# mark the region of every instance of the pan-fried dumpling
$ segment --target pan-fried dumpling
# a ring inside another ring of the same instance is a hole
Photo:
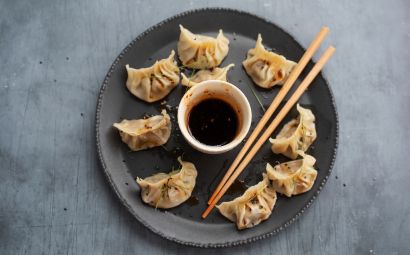
[[[262,38],[260,34],[259,34],[256,42],[256,46],[248,51],[247,58],[242,63],[247,73],[257,85],[263,88],[270,88],[276,85],[283,85],[296,63],[292,61],[288,60],[284,57],[273,52],[267,51],[262,44]]]
[[[122,141],[128,145],[131,150],[137,151],[158,146],[165,144],[168,140],[170,136],[171,132],[171,124],[170,117],[165,110],[162,110],[161,115],[157,115],[146,119],[130,120],[123,120],[119,123],[114,123],[113,126],[119,130]]]
[[[176,170],[169,173],[159,173],[144,179],[137,178],[137,182],[141,189],[141,197],[143,201],[153,207],[166,209],[175,207],[186,201],[191,195],[196,183],[197,171],[195,166],[193,163],[182,161],[180,157],[178,159],[182,166],[180,170]]]
[[[222,30],[219,30],[219,33],[216,38],[204,35],[194,34],[180,25],[180,31],[181,29],[180,37],[178,43],[178,52],[179,58],[184,66],[191,68],[198,69],[209,69],[218,66],[226,56],[229,50],[229,41],[223,34]]]
[[[216,67],[211,69],[201,70],[196,73],[191,77],[190,78],[186,77],[183,73],[181,73],[182,77],[181,84],[187,86],[187,87],[191,87],[203,81],[208,80],[216,80],[227,81],[227,73],[231,67],[232,68],[235,64],[231,64],[223,68]]]
[[[270,183],[277,192],[285,195],[290,198],[293,195],[297,195],[309,191],[312,187],[314,183],[317,176],[317,171],[312,167],[315,163],[316,159],[309,155],[305,155],[301,150],[300,152],[304,159],[302,159],[291,161],[276,165],[277,166],[273,167],[268,163],[266,167],[267,172]]]
[[[264,174],[262,181],[255,185],[248,188],[243,195],[231,201],[222,203],[218,206],[219,212],[231,221],[236,223],[238,229],[250,228],[257,225],[261,222],[267,219],[270,215],[276,202],[277,196],[275,191],[269,183],[268,177]]]
[[[292,159],[296,159],[298,155],[298,150],[305,152],[309,147],[315,140],[317,136],[315,125],[315,117],[311,110],[301,107],[298,103],[297,108],[299,116],[286,124],[284,126],[275,139],[270,139],[272,146],[271,148],[274,153],[280,154],[280,153]]]
[[[180,71],[174,59],[175,52],[173,50],[167,59],[163,59],[155,62],[155,64],[150,67],[137,69],[132,68],[127,65],[126,66],[128,77],[126,84],[127,87],[130,92],[137,97],[147,102],[155,102],[167,96],[175,86],[179,83],[180,79],[179,75]]]

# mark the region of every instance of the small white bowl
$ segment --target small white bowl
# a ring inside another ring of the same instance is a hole
[[[227,82],[216,80],[208,80],[197,84],[189,89],[181,99],[178,110],[178,124],[183,136],[190,145],[199,151],[209,154],[218,154],[226,152],[234,148],[244,139],[250,128],[252,117],[251,107],[245,95],[234,85]],[[188,128],[188,120],[191,109],[196,105],[202,101],[211,98],[222,99],[231,105],[237,113],[239,122],[239,131],[233,141],[221,146],[214,146],[203,144],[194,138]]]

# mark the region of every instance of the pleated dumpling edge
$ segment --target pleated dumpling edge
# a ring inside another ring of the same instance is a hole
[[[180,71],[174,58],[175,54],[175,50],[172,50],[168,58],[159,60],[156,61],[152,66],[138,69],[132,68],[127,64],[126,68],[128,76],[126,83],[128,90],[135,96],[140,99],[150,103],[160,100],[167,96],[178,84],[180,80]]]
[[[286,162],[276,165],[273,167],[267,162],[266,168],[267,174],[273,188],[279,193],[283,194],[288,197],[300,194],[308,191],[312,188],[317,176],[317,170],[313,167],[316,161],[315,158],[300,151],[299,150],[300,155],[304,158],[300,159]]]
[[[127,144],[130,149],[134,151],[137,151],[155,147],[165,144],[168,140],[170,136],[172,127],[170,116],[167,114],[166,110],[162,110],[161,115],[152,116],[152,117],[145,119],[127,120],[125,119],[118,123],[114,123],[113,126],[119,131],[122,141]]]
[[[310,109],[304,108],[297,104],[297,111],[299,112],[299,116],[285,124],[278,134],[275,139],[270,138],[269,140],[272,144],[271,149],[274,153],[278,154],[282,154],[291,159],[296,159],[299,154],[298,151],[300,150],[306,152],[312,143],[316,140],[317,136],[316,128],[315,123],[315,117]]]
[[[181,169],[172,171],[168,173],[158,173],[143,179],[141,178],[137,178],[137,182],[141,189],[141,197],[144,202],[153,207],[167,209],[175,207],[189,199],[196,184],[197,170],[194,164],[190,162],[184,161],[179,156],[178,160],[181,165]]]
[[[296,63],[290,60],[288,60],[283,56],[270,51],[266,50],[262,43],[262,38],[261,34],[259,34],[254,48],[251,48],[248,52],[247,57],[242,63],[245,70],[254,82],[254,83],[263,88],[271,88],[276,85],[281,85],[285,82]]]
[[[210,80],[214,80],[227,81],[227,74],[229,70],[233,67],[235,67],[233,63],[221,68],[217,67],[210,69],[201,70],[197,72],[189,78],[182,73],[181,74],[182,78],[181,80],[181,84],[185,86],[190,87],[194,86],[199,83],[203,81]]]
[[[223,59],[227,56],[229,49],[229,40],[224,35],[221,28],[216,38],[204,35],[194,34],[187,29],[180,25],[180,35],[178,43],[178,52],[179,58],[184,66],[191,68],[198,69],[209,69],[220,65]]]
[[[263,174],[263,180],[255,185],[250,187],[240,196],[231,201],[224,202],[217,206],[220,213],[231,221],[235,223],[238,229],[250,228],[255,226],[268,219],[271,214],[277,199],[276,192],[270,184],[267,175]]]

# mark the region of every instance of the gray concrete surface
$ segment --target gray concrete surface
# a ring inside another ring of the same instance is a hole
[[[233,253],[238,254],[410,254],[410,211],[409,186],[410,172],[408,160],[410,129],[410,90],[409,86],[410,56],[410,1],[400,1],[245,1],[93,1],[15,1],[1,0],[0,5],[0,233],[0,254],[204,254],[210,251],[184,247],[165,240],[148,231],[134,219],[118,201],[106,182],[99,166],[94,145],[94,118],[97,94],[105,74],[117,54],[136,36],[150,26],[181,11],[199,7],[218,6],[237,8],[260,15],[275,22],[288,31],[306,47],[313,36],[323,24],[332,28],[326,43],[332,42],[337,48],[336,54],[324,71],[336,97],[340,120],[340,144],[336,164],[330,179],[317,200],[301,219],[277,236],[236,248],[212,250],[213,254]]]

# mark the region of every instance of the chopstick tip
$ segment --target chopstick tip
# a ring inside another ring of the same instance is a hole
[[[202,214],[201,216],[204,220],[206,218],[215,206],[216,204],[215,202],[211,202],[211,203]]]
[[[205,210],[201,216],[203,220],[204,219],[208,216],[209,213],[207,209],[206,212]]]
[[[331,52],[332,55],[335,51],[337,49],[332,45],[330,45],[327,50]]]
[[[328,26],[324,26],[323,25],[322,30],[325,30],[327,33],[329,31],[329,27]]]

